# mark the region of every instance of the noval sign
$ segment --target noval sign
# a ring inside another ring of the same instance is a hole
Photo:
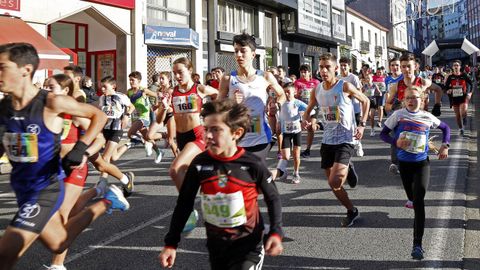
[[[199,45],[199,34],[193,30],[189,28],[165,27],[161,26],[157,26],[145,25],[145,44],[160,45],[184,46],[191,47],[198,49]]]

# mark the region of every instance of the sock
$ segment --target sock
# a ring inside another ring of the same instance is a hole
[[[120,180],[121,183],[125,185],[128,184],[129,180],[128,177],[124,174],[123,174],[121,179]]]
[[[294,171],[294,174],[295,176],[299,176],[299,172],[298,171]]]
[[[286,169],[288,161],[283,159],[280,159],[277,166],[277,169],[279,169],[283,172],[286,172]]]

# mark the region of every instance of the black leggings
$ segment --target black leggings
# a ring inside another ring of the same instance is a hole
[[[429,182],[430,174],[429,158],[425,160],[417,162],[407,162],[399,161],[399,169],[404,188],[407,195],[408,199],[413,201],[414,211],[414,236],[413,245],[422,245],[422,240],[424,232],[425,222],[425,208],[424,199]]]

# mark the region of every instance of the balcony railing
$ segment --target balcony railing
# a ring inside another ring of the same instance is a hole
[[[370,51],[370,43],[366,41],[360,41],[360,53],[364,54],[368,54]]]
[[[383,54],[383,47],[381,46],[375,46],[375,57],[381,57]]]

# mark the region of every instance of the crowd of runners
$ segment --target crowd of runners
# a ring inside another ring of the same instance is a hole
[[[159,71],[152,78],[153,84],[148,88],[141,86],[142,74],[136,71],[129,74],[130,90],[117,89],[115,78],[110,76],[101,79],[101,96],[97,96],[79,66],[64,67],[64,73],[52,76],[41,86],[33,85],[32,79],[39,62],[37,52],[29,43],[0,44],[0,91],[4,94],[0,106],[0,156],[5,153],[13,167],[10,178],[19,209],[0,239],[0,269],[10,269],[37,238],[54,254],[48,269],[61,270],[69,247],[76,237],[98,217],[113,210],[127,211],[130,206],[127,199],[134,191],[135,180],[133,172],[123,172],[113,164],[135,145],[143,144],[147,157],[153,156],[151,166],[160,163],[167,148],[172,151],[174,159],[168,172],[179,193],[177,203],[159,260],[162,266],[171,268],[175,261],[176,249],[182,234],[195,228],[199,213],[194,209],[195,199],[200,189],[201,212],[207,232],[207,245],[212,269],[261,269],[265,253],[274,256],[282,254],[282,218],[280,198],[274,181],[287,181],[293,184],[301,184],[300,161],[309,158],[314,136],[321,136],[321,165],[333,194],[348,213],[338,224],[349,228],[359,218],[360,212],[349,198],[345,183],[352,189],[358,184],[358,177],[351,159],[354,155],[363,156],[362,138],[366,131],[391,145],[391,173],[400,175],[406,195],[405,207],[414,209],[414,229],[411,256],[415,259],[423,259],[422,239],[424,234],[425,212],[424,199],[429,180],[429,151],[434,151],[439,159],[447,159],[450,140],[450,127],[437,118],[441,113],[442,97],[447,97],[454,110],[460,136],[464,135],[468,105],[474,88],[468,70],[462,69],[461,61],[454,61],[448,71],[442,67],[419,71],[419,64],[411,53],[390,60],[388,70],[381,68],[374,70],[365,64],[357,75],[351,72],[351,59],[327,53],[321,55],[317,73],[306,63],[299,68],[300,77],[288,76],[282,66],[269,68],[266,72],[253,68],[256,46],[255,37],[242,33],[233,38],[234,53],[238,68],[228,73],[221,67],[213,68],[202,85],[195,75],[191,61],[185,57],[173,61],[172,71]],[[91,162],[101,175],[94,187],[87,190],[85,183],[88,173],[87,162]],[[268,226],[264,225],[257,201],[260,192],[264,197],[268,210]],[[441,147],[436,147],[429,139],[432,127],[442,131]],[[273,147],[277,151],[278,165],[269,169],[266,160]],[[434,97],[434,107],[429,111],[429,96]],[[305,148],[301,152],[303,132],[307,138]],[[291,156],[293,160],[293,171],[287,170]],[[117,180],[116,184],[108,183],[109,175]],[[126,129],[128,138],[121,140]]]

